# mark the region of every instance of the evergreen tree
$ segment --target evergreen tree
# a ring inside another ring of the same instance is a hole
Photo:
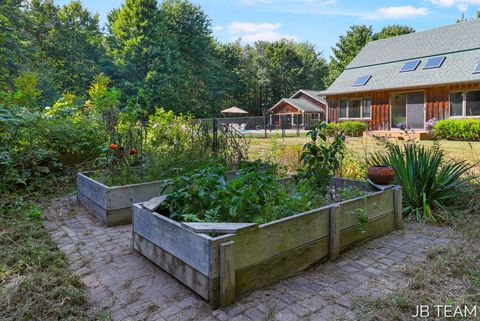
[[[347,31],[345,35],[340,36],[339,40],[332,49],[333,55],[331,58],[329,68],[329,74],[327,82],[330,84],[342,73],[345,68],[361,50],[373,37],[373,31],[371,26],[359,25],[354,25]]]

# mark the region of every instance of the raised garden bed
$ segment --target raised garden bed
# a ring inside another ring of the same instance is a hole
[[[146,201],[159,194],[164,183],[164,180],[143,183],[119,186],[108,186],[92,178],[92,172],[85,172],[81,173],[77,173],[77,198],[80,203],[91,212],[95,214],[100,220],[108,226],[112,226],[126,224],[130,224],[132,220],[132,204]]]
[[[95,214],[102,222],[108,226],[114,226],[128,224],[132,223],[132,204],[144,202],[158,195],[165,183],[165,180],[161,180],[149,182],[117,186],[108,186],[93,178],[95,172],[81,172],[77,174],[77,198],[80,203],[91,212]],[[227,179],[233,179],[236,175],[236,171],[229,171],[227,174]]]
[[[133,204],[133,241],[135,249],[190,288],[210,303],[213,308],[233,303],[236,297],[244,293],[294,275],[319,262],[336,259],[341,252],[402,227],[401,188],[395,186],[379,191],[367,183],[357,181],[333,178],[329,184],[341,188],[356,188],[369,192],[365,196],[344,201],[319,208],[264,224],[242,223],[181,223],[148,209],[141,204]],[[359,211],[368,217],[368,222],[360,225],[358,217]]]

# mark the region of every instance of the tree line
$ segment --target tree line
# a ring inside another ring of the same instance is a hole
[[[260,115],[280,99],[291,95],[300,88],[319,90],[325,89],[342,71],[368,41],[395,36],[416,31],[408,26],[390,25],[375,33],[371,26],[361,25],[352,26],[336,43],[329,61],[311,43],[286,40],[271,42],[261,41],[245,45],[239,40],[231,43],[220,43],[213,35],[211,21],[201,8],[186,0],[127,0],[119,7],[109,13],[105,30],[100,27],[98,15],[89,11],[77,0],[62,6],[55,5],[52,0],[4,0],[0,5],[0,103],[7,101],[34,109],[49,106],[66,94],[70,100],[84,101],[87,97],[87,89],[95,77],[102,74],[109,78],[109,84],[118,90],[123,108],[142,108],[148,114],[160,107],[180,113],[189,113],[198,117],[217,116],[220,110],[235,105],[247,110],[252,115]]]

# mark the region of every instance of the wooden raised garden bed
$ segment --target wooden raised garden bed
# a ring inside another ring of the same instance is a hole
[[[128,224],[132,223],[132,204],[137,203],[145,202],[158,195],[165,184],[165,180],[118,186],[108,186],[90,177],[95,172],[81,172],[77,174],[77,200],[86,208],[97,216],[102,222],[108,226],[114,226]],[[236,177],[236,171],[229,171],[227,174],[227,180],[232,179]]]
[[[133,204],[133,241],[135,249],[190,288],[210,303],[213,308],[230,304],[241,294],[272,283],[296,274],[319,262],[336,259],[341,252],[358,245],[367,240],[375,238],[402,227],[402,188],[394,185],[380,192],[364,182],[332,178],[331,186],[359,188],[370,193],[362,197],[341,202],[260,225],[247,223],[181,223],[148,209],[141,204]],[[368,222],[359,227],[358,211],[368,214]]]
[[[113,226],[125,224],[130,224],[132,220],[132,204],[146,201],[159,194],[165,181],[159,181],[119,186],[107,186],[89,177],[93,172],[84,172],[82,173],[77,173],[77,199],[83,206],[93,213],[108,226]]]

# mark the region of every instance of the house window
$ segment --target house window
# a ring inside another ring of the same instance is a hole
[[[319,120],[319,114],[315,113],[316,114],[311,114],[311,119],[314,120]]]
[[[340,109],[340,113],[339,117],[342,118],[346,118],[347,116],[347,101],[345,100],[340,100],[339,103]]]
[[[466,93],[466,116],[480,116],[480,91],[471,91]]]
[[[475,91],[457,92],[452,92],[449,94],[450,102],[450,116],[455,117],[459,117],[480,116],[480,91],[479,90]]]
[[[362,117],[365,118],[370,118],[371,116],[371,99],[363,99],[362,102]]]
[[[340,111],[339,118],[350,118],[354,119],[369,118],[371,117],[371,99],[365,98],[367,99],[362,99],[340,100],[339,103]]]
[[[463,116],[463,92],[453,92],[451,93],[450,94],[450,116]]]
[[[348,111],[348,117],[351,118],[360,118],[361,116],[361,100],[352,100],[349,102]]]

